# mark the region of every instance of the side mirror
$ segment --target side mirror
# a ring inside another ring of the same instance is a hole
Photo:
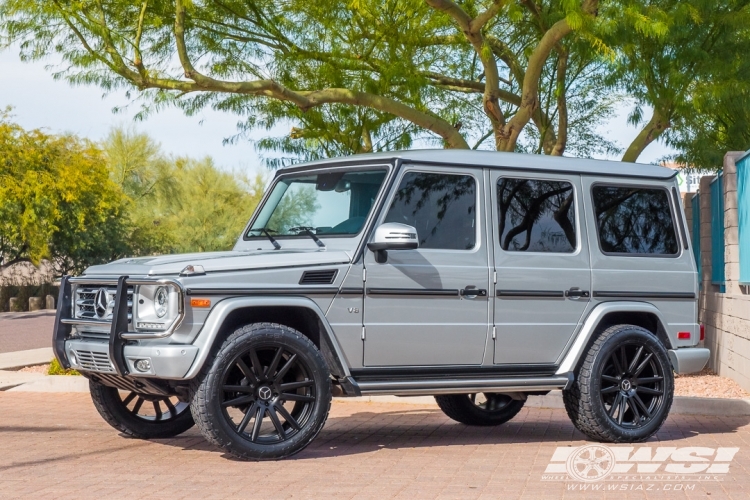
[[[418,234],[414,227],[398,223],[385,223],[376,228],[372,241],[367,244],[368,248],[372,251],[376,253],[376,261],[383,264],[387,259],[387,250],[396,250],[417,249],[419,246]]]

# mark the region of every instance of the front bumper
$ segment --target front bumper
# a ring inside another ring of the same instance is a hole
[[[196,359],[199,349],[192,345],[158,345],[154,346],[132,345],[124,345],[123,350],[123,360],[131,377],[151,377],[178,380],[183,379]],[[116,370],[110,356],[109,343],[100,341],[79,339],[71,339],[64,342],[65,354],[72,368],[88,372],[116,374]],[[138,360],[148,360],[149,370],[142,371],[135,367]]]
[[[683,374],[699,372],[704,368],[710,356],[710,351],[706,348],[689,347],[687,348],[672,349],[668,350],[668,356],[676,374]]]

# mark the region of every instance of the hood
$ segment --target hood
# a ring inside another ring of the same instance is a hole
[[[188,265],[201,265],[207,273],[211,272],[275,268],[312,265],[338,264],[351,262],[351,256],[349,252],[337,250],[329,251],[290,249],[286,250],[237,251],[196,253],[134,258],[125,258],[103,265],[91,266],[85,271],[84,275],[126,275],[130,276],[153,275],[177,275]]]

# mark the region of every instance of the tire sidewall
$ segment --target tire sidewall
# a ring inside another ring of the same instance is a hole
[[[229,337],[217,354],[212,365],[201,384],[205,406],[219,440],[219,444],[243,457],[261,460],[283,458],[299,451],[307,445],[318,433],[327,416],[331,398],[331,387],[327,368],[321,355],[312,343],[295,331],[285,327],[273,327],[269,326],[258,329],[241,329]],[[221,405],[222,386],[225,372],[233,364],[236,358],[250,349],[273,345],[278,346],[283,345],[286,349],[299,357],[309,370],[309,375],[314,381],[316,399],[306,424],[290,439],[275,444],[262,444],[254,443],[239,435],[227,419]]]
[[[95,406],[99,413],[110,425],[127,434],[138,438],[149,439],[169,438],[180,434],[193,427],[194,423],[189,407],[182,411],[176,418],[158,422],[146,420],[133,415],[122,402],[117,388],[106,386],[90,380],[89,385],[90,393]]]
[[[651,333],[638,327],[625,327],[606,340],[596,355],[592,366],[589,385],[591,392],[592,406],[596,419],[613,434],[620,436],[620,440],[632,442],[646,439],[659,429],[668,415],[673,399],[674,381],[672,369],[666,350],[660,341]],[[664,392],[662,406],[647,425],[636,429],[630,429],[621,427],[610,420],[600,394],[602,387],[602,372],[605,364],[614,351],[625,344],[646,344],[652,351],[663,372],[664,378]]]

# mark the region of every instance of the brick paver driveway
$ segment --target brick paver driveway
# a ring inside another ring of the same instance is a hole
[[[590,483],[542,479],[557,447],[576,447],[589,444],[575,431],[562,410],[524,409],[512,422],[498,428],[472,428],[453,423],[434,406],[335,401],[327,426],[309,448],[291,459],[278,462],[250,463],[231,460],[205,442],[195,428],[175,439],[154,441],[127,440],[101,421],[86,394],[0,393],[0,497],[51,498],[300,498],[403,498],[412,500],[424,498],[491,499],[522,498],[747,498],[750,491],[750,423],[746,417],[734,418],[672,416],[648,447],[703,447],[686,451],[700,467],[707,448],[740,447],[726,474],[658,482],[648,480]]]
[[[31,313],[27,312],[21,313],[0,313],[0,353],[26,350],[52,346],[52,333],[55,315],[55,310],[44,310]]]

